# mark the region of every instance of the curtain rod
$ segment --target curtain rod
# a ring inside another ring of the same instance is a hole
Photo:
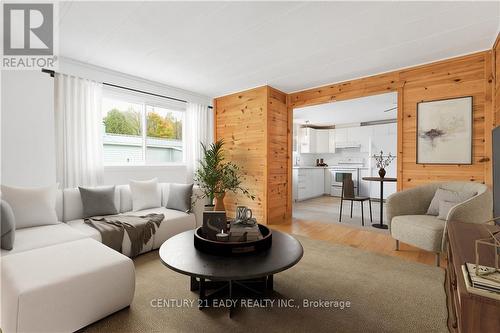
[[[151,95],[157,97],[164,98],[180,102],[187,103],[189,103],[185,100],[184,100],[164,95],[149,92],[132,88],[122,86],[109,83],[103,82],[103,85],[109,86],[122,89],[136,92],[144,94]],[[41,71],[48,74],[52,77],[54,77],[55,73],[55,71],[46,69],[42,69]],[[209,110],[214,108],[212,106],[208,106]]]

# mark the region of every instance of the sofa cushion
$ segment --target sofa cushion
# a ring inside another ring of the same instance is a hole
[[[56,208],[57,184],[44,187],[14,187],[1,185],[2,199],[6,200],[12,208],[16,221],[16,228],[18,229],[36,226],[56,224],[58,223]]]
[[[80,232],[97,241],[102,243],[102,237],[99,231],[90,225],[85,223],[84,219],[79,219],[75,220],[66,222],[70,227],[74,228]],[[131,242],[127,232],[125,232],[123,236],[122,249],[122,254],[129,256],[131,255]],[[153,238],[151,238],[148,243],[144,245],[140,253],[145,253],[153,250]]]
[[[122,213],[132,211],[132,194],[129,185],[120,185],[115,188],[119,191],[120,195],[120,207],[119,212]]]
[[[59,222],[58,224],[20,229],[16,230],[16,239],[14,248],[10,251],[1,250],[1,255],[3,256],[35,249],[85,238],[89,237],[81,232],[63,223]]]
[[[63,220],[65,222],[84,218],[84,208],[80,192],[78,188],[69,188],[63,190],[64,209]],[[119,190],[115,188],[114,200],[115,206],[119,211],[120,203],[120,194]]]
[[[447,201],[456,203],[460,203],[467,200],[471,198],[477,194],[477,192],[471,191],[461,191],[459,192],[441,188],[438,187],[428,209],[427,214],[437,216],[439,215],[439,205],[440,201]]]
[[[1,249],[10,250],[13,248],[15,239],[15,218],[12,209],[8,203],[4,200],[0,200],[0,230],[1,234],[0,245]]]
[[[134,264],[130,259],[91,239],[83,239],[45,247],[37,250],[20,253],[2,258],[1,285],[2,294],[1,304],[2,329],[6,332],[73,332],[129,305],[132,301],[135,289]]]
[[[84,219],[77,219],[70,221],[66,222],[67,225],[86,235],[88,237],[100,242],[102,242],[102,239],[100,234],[98,230],[85,223],[84,224]]]
[[[165,218],[161,223],[160,226],[149,242],[142,249],[141,253],[145,253],[158,248],[169,238],[181,232],[193,229],[196,227],[196,220],[194,214],[190,214],[162,207],[138,211],[122,213],[122,215],[127,215],[142,216],[153,213],[160,214],[164,214]],[[78,220],[68,221],[66,224],[89,237],[101,242],[102,240],[100,233],[93,227],[85,223],[83,219],[76,219]],[[122,253],[128,256],[131,251],[131,243],[127,233],[124,233],[124,238],[122,246]]]
[[[168,185],[169,189],[169,194],[168,199],[166,204],[166,208],[171,209],[177,210],[183,212],[190,212],[191,208],[191,199],[193,191],[193,184],[182,184],[172,183]]]
[[[441,220],[434,216],[428,215],[401,215],[393,217],[391,224],[391,234],[393,238],[429,251],[437,252],[441,252],[441,244],[445,225],[445,221]]]
[[[170,209],[163,207],[132,212],[128,212],[124,214],[131,215],[141,216],[153,213],[164,214],[165,218],[160,225],[157,231],[153,236],[153,240],[152,249],[157,249],[169,238],[177,234],[185,231],[194,229],[196,226],[196,220],[194,214],[190,214]]]
[[[144,181],[130,180],[130,187],[132,195],[132,210],[137,211],[150,208],[154,208],[161,207],[161,188],[158,183],[158,179],[156,178],[150,180]]]
[[[83,208],[83,217],[85,218],[94,216],[113,215],[118,213],[115,202],[115,186],[102,186],[98,187],[79,187],[79,190],[82,202]]]

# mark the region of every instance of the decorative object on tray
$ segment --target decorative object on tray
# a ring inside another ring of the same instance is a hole
[[[203,211],[203,224],[202,228],[203,232],[207,239],[213,240],[217,240],[217,234],[224,232],[227,232],[227,228],[226,215],[225,211]]]
[[[241,242],[254,241],[262,239],[262,235],[259,226],[253,218],[254,222],[250,225],[247,221],[235,221],[231,224],[229,232],[229,240],[232,242]]]
[[[236,241],[233,241],[234,237],[230,232],[229,241],[210,240],[204,232],[203,227],[196,228],[194,235],[194,245],[198,250],[212,255],[231,256],[249,254],[267,250],[272,246],[272,234],[270,229],[263,225],[257,224],[255,226],[249,227],[239,226],[242,228],[249,228],[249,230],[235,230],[236,233],[240,234]],[[230,230],[235,227],[235,223],[233,222]]]
[[[252,218],[252,210],[245,206],[237,206],[236,213],[236,218],[235,220],[237,224],[252,226],[258,223],[255,218]]]
[[[201,188],[203,194],[197,197],[196,200],[208,198],[210,205],[206,205],[206,210],[210,209],[211,205],[215,202],[214,210],[219,211],[225,210],[224,199],[227,191],[235,193],[239,191],[249,198],[254,200],[255,196],[251,195],[247,188],[241,185],[244,179],[242,170],[239,166],[232,162],[225,160],[224,151],[224,141],[221,139],[207,147],[202,142],[203,159],[199,161],[199,167],[195,172],[194,179],[195,183]]]
[[[416,159],[418,164],[472,164],[472,96],[457,98],[424,102],[417,103],[417,154]]]
[[[378,155],[374,154],[372,157],[375,159],[377,168],[379,168],[379,171],[378,171],[380,178],[384,178],[386,174],[386,172],[385,168],[388,167],[395,158],[395,156],[392,156],[391,152],[387,155],[384,155],[382,150]]]

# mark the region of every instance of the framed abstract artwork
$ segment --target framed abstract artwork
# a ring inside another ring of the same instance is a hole
[[[472,107],[473,103],[472,96],[432,101],[421,102],[417,104],[417,127],[416,150],[416,159],[418,164],[472,164],[472,122],[473,124]]]

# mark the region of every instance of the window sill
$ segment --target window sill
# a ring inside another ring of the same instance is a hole
[[[146,170],[162,170],[170,168],[186,168],[186,164],[182,163],[171,163],[169,164],[145,165],[108,165],[104,166],[104,171],[122,171],[135,169],[135,170],[139,169]]]

